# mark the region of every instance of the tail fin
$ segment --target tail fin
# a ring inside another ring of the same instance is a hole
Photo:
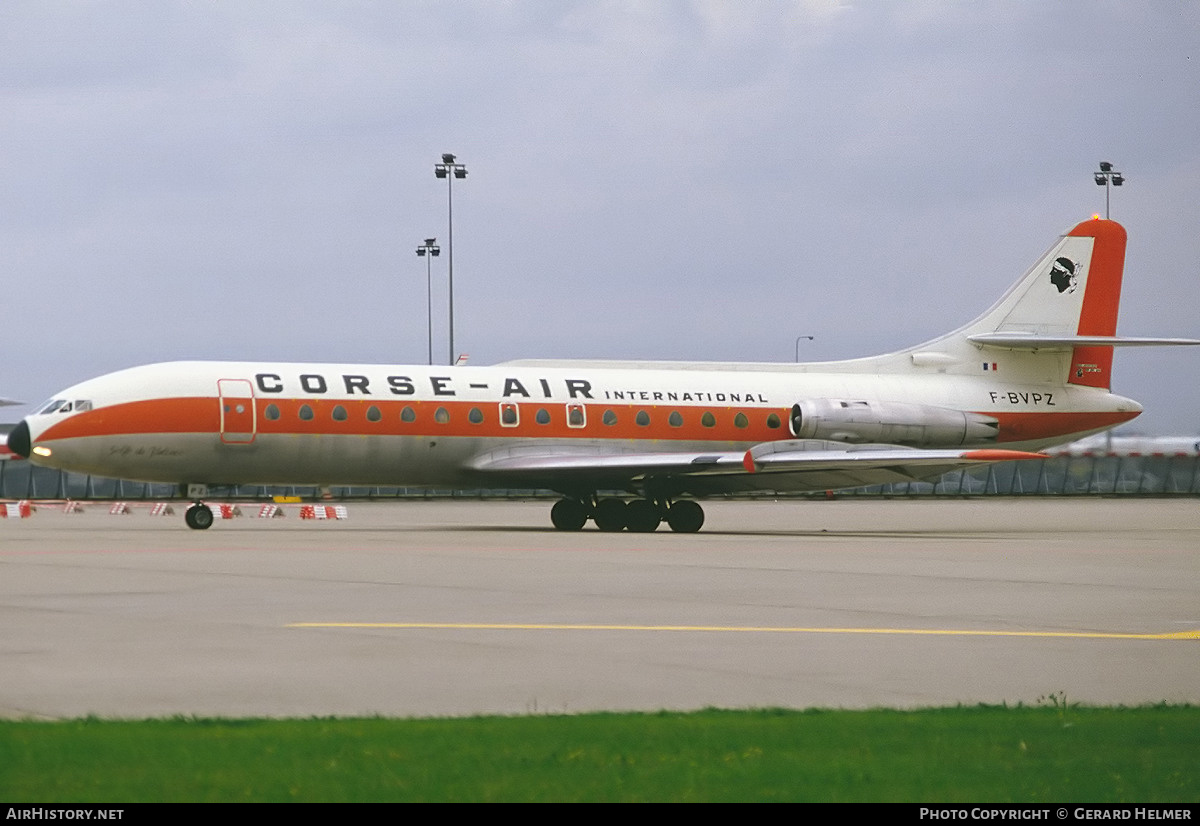
[[[1090,264],[1086,275],[1083,300],[1076,332],[1077,336],[1115,336],[1122,281],[1127,236],[1123,227],[1115,222],[1097,219],[1079,224],[1067,237],[1093,239]],[[1111,373],[1114,350],[1112,346],[1083,345],[1074,347],[1068,383],[1107,389],[1111,387]]]
[[[1069,383],[1101,388],[1110,388],[1113,345],[1125,342],[1115,339],[1127,234],[1119,223],[1098,218],[1081,223],[1063,236],[998,303],[964,330],[969,340],[978,345],[1016,350],[1072,351],[1069,373],[1063,378]]]

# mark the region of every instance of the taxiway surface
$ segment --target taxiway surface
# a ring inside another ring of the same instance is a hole
[[[1050,695],[1087,703],[1200,702],[1200,504],[1195,500],[1094,499],[711,502],[700,535],[562,533],[548,527],[548,501],[350,503],[346,522],[253,518],[258,506],[205,532],[185,529],[181,516],[113,515],[97,504],[77,515],[42,508],[31,518],[0,521],[0,717],[144,716],[451,715],[751,707],[855,707],[1035,702]]]

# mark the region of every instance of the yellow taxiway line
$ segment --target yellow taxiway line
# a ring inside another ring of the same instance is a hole
[[[426,630],[566,631],[646,631],[671,632],[750,633],[831,634],[1007,637],[1161,640],[1200,639],[1200,630],[1159,633],[1148,633],[990,630],[887,628],[858,628],[758,626],[651,625],[583,624],[555,623],[460,623],[438,622],[295,622],[286,625],[291,628],[325,628]]]

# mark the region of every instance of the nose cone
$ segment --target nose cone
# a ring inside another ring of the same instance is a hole
[[[10,433],[7,440],[8,448],[16,454],[24,458],[29,458],[31,449],[31,436],[29,427],[26,421],[22,420]]]

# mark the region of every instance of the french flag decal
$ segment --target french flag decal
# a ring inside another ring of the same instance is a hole
[[[989,363],[985,362],[983,365],[983,370],[986,372],[993,372],[997,371],[997,363]]]

